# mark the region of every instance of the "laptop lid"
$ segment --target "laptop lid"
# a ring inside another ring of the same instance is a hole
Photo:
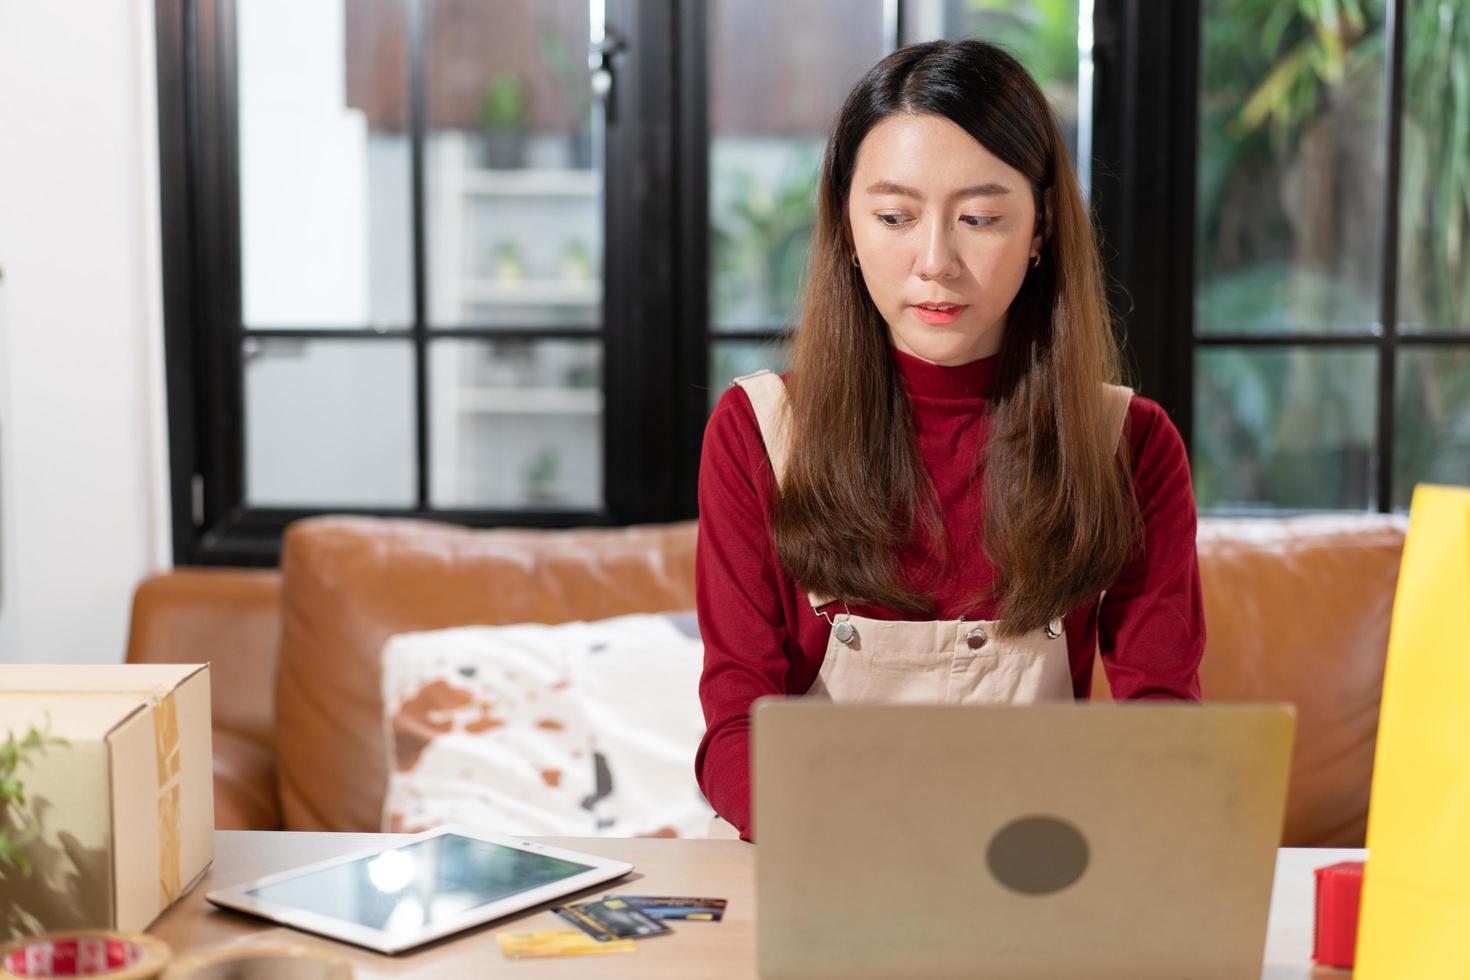
[[[1290,705],[1192,705],[1140,703],[1122,705],[968,706],[842,705],[797,699],[763,699],[753,710],[759,973],[768,978],[968,977],[989,978],[1237,978],[1260,975],[1276,851],[1281,833],[1295,716]]]

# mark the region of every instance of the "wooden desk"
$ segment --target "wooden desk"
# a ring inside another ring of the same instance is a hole
[[[542,907],[396,957],[385,956],[209,906],[202,896],[209,890],[383,842],[384,836],[361,834],[324,834],[217,831],[215,863],[199,886],[156,921],[149,931],[169,944],[177,956],[227,944],[287,944],[329,951],[353,962],[359,980],[498,976],[554,978],[754,978],[754,847],[737,841],[539,838],[546,843],[594,853],[637,865],[630,878],[586,894],[593,897],[608,892],[728,898],[729,906],[723,923],[674,923],[675,934],[640,942],[633,955],[514,962],[503,958],[493,937],[498,931],[568,928],[564,922]],[[1313,970],[1310,964],[1314,868],[1339,861],[1361,859],[1363,851],[1330,849],[1283,849],[1278,859],[1263,980],[1294,980],[1347,976],[1339,971]]]

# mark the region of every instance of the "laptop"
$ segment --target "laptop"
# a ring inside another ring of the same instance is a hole
[[[753,711],[758,973],[769,980],[891,977],[1125,980],[1260,977],[1275,861],[1282,827],[1295,715],[1290,705],[1193,705],[1167,704],[999,706],[840,705],[802,699],[762,699]]]

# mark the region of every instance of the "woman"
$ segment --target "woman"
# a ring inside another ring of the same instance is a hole
[[[879,62],[847,97],[825,152],[806,286],[789,374],[743,377],[723,395],[707,426],[699,484],[700,520],[696,575],[698,616],[706,651],[700,691],[708,728],[695,761],[700,785],[717,812],[751,840],[748,714],[758,696],[807,694],[842,701],[1005,703],[1088,697],[1097,646],[1115,699],[1200,699],[1198,667],[1205,636],[1195,544],[1196,514],[1183,442],[1160,406],[1122,387],[1092,227],[1054,117],[1039,87],[1013,58],[988,43],[962,41],[910,45]]]

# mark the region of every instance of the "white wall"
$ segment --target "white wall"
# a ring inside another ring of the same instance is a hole
[[[122,659],[132,589],[144,574],[168,565],[166,443],[164,433],[153,0],[96,0],[80,4],[0,0],[0,314],[0,661],[103,662]]]

